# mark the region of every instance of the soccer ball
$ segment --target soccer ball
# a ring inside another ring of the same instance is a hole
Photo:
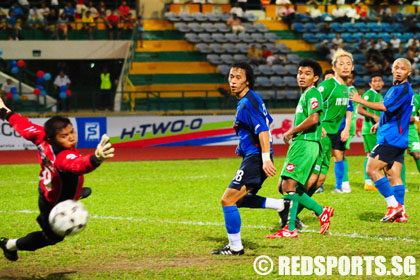
[[[67,200],[57,204],[51,211],[49,215],[49,222],[52,229],[57,235],[62,236],[72,235],[76,234],[80,232],[86,227],[88,220],[88,212],[84,205],[81,202],[72,200]]]

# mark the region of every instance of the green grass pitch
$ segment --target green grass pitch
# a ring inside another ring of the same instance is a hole
[[[92,196],[83,201],[91,216],[87,227],[81,234],[66,238],[62,243],[33,252],[19,252],[20,259],[13,263],[0,256],[0,279],[291,279],[279,276],[276,266],[270,275],[260,276],[254,272],[253,263],[257,256],[266,255],[274,259],[281,256],[384,256],[388,259],[395,255],[416,257],[417,276],[402,276],[397,279],[420,279],[420,210],[418,202],[420,198],[420,176],[412,159],[406,157],[408,190],[406,194],[406,209],[410,221],[406,224],[379,223],[386,210],[386,204],[380,193],[363,191],[363,156],[348,156],[352,191],[349,195],[332,193],[335,180],[332,162],[326,184],[326,192],[313,196],[320,204],[334,207],[335,211],[329,235],[323,236],[317,233],[320,222],[306,209],[300,216],[304,223],[309,225],[308,232],[301,232],[298,239],[274,240],[265,239],[266,235],[278,229],[278,214],[272,210],[240,209],[245,255],[240,257],[212,256],[211,251],[225,245],[227,241],[220,198],[240,164],[241,159],[123,162],[107,162],[95,171],[85,176],[85,185],[93,189]],[[37,202],[38,164],[25,165],[3,165],[0,169],[0,212],[1,216],[0,235],[12,238],[21,237],[40,228],[35,221],[38,211]],[[274,178],[267,179],[259,195],[280,198],[277,188],[277,182],[284,158],[274,158],[278,173]],[[337,270],[333,270],[333,275],[323,277],[307,276],[303,279],[342,279]],[[396,279],[396,277],[358,276],[348,276],[347,279]]]

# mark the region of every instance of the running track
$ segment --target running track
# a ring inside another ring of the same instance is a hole
[[[210,159],[232,157],[236,157],[235,152],[236,146],[184,146],[180,147],[149,147],[127,148],[116,148],[115,157],[110,161],[128,161],[151,160],[177,160],[200,159]],[[37,150],[26,150],[24,151],[0,151],[0,164],[12,164],[37,163]],[[350,150],[345,153],[348,155],[364,155],[363,143],[353,143]],[[274,145],[274,156],[285,156],[287,151],[288,145]],[[81,154],[85,155],[94,151],[94,149],[80,149]]]

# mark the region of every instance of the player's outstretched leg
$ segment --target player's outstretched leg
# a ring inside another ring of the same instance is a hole
[[[336,185],[334,189],[334,192],[343,193],[342,186],[344,170],[344,164],[343,160],[339,161],[335,161],[335,167],[334,169],[336,181]]]
[[[377,191],[377,189],[368,175],[366,171],[366,167],[368,160],[368,158],[366,158],[364,164],[364,171],[365,181],[364,190],[367,191]]]
[[[267,235],[266,238],[286,238],[291,237],[289,238],[294,238],[298,237],[298,233],[295,224],[297,213],[298,206],[299,202],[298,203],[299,195],[294,192],[290,192],[284,196],[284,204],[285,206],[283,211],[279,212],[281,219],[282,228],[274,234]],[[285,221],[288,221],[288,224],[285,225]]]
[[[17,261],[18,259],[18,255],[16,245],[16,240],[10,240],[9,242],[9,239],[4,237],[1,237],[0,240],[0,247],[3,251],[4,255],[8,260],[13,261]]]
[[[213,250],[212,254],[221,255],[244,255],[244,249],[242,244],[240,231],[241,225],[241,220],[240,215],[238,209],[236,205],[232,206],[223,206],[223,210],[225,219],[225,224],[228,236],[229,244],[222,248],[217,250]]]

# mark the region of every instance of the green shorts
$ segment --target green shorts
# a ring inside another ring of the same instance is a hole
[[[356,134],[351,134],[350,133],[349,138],[346,142],[345,145],[345,149],[348,150],[350,149],[350,146],[352,139],[355,135]]]
[[[376,134],[365,134],[367,135],[363,135],[364,147],[366,153],[370,153],[376,144],[377,138],[376,139]]]
[[[288,177],[294,180],[303,185],[305,185],[309,177],[312,173],[315,167],[317,158],[319,157],[320,146],[318,142],[302,140],[294,140],[289,147],[284,165],[281,174],[281,178]]]
[[[410,153],[416,152],[420,152],[420,144],[418,131],[416,126],[413,127],[412,128],[410,124],[409,135],[409,146],[408,146]]]
[[[330,163],[332,146],[332,142],[330,137],[335,136],[331,134],[329,134],[322,139],[321,138],[320,145],[320,153],[316,163],[316,167],[314,168],[313,173],[327,175]]]

